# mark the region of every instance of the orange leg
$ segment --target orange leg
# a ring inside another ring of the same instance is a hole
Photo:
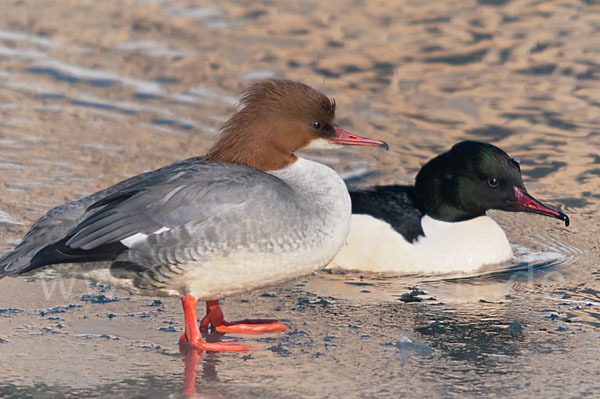
[[[179,341],[179,345],[186,344],[194,348],[201,350],[218,352],[221,351],[245,351],[253,348],[250,346],[245,346],[241,345],[236,342],[220,342],[210,343],[203,341],[198,325],[197,319],[196,308],[197,301],[192,295],[187,295],[182,297],[182,301],[184,312],[185,328],[185,332],[181,337]]]
[[[216,331],[224,333],[228,332],[233,333],[258,334],[265,333],[284,332],[287,328],[285,325],[276,321],[268,319],[244,320],[237,322],[225,322],[223,314],[217,299],[213,301],[206,301],[206,307],[207,311],[206,315],[202,320],[200,326],[202,329],[206,329],[211,325]]]

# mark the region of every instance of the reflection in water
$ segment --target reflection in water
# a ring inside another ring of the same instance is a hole
[[[202,359],[202,352],[187,345],[180,345],[180,352],[183,356],[185,366],[183,375],[184,375],[182,394],[180,395],[183,397],[194,397],[196,393],[196,384],[198,367]],[[211,371],[209,380],[217,380],[216,372],[214,368],[210,368]],[[204,363],[207,365],[208,361]]]
[[[209,392],[220,382],[217,373],[217,365],[220,363],[218,353],[201,351],[186,344],[179,344],[179,352],[182,356],[184,361],[183,380],[181,395],[184,398],[196,397],[196,392],[199,380],[201,382],[200,395],[206,386]],[[225,334],[210,330],[210,332],[204,331],[203,339],[207,342],[219,342]],[[240,356],[244,356],[243,352]]]
[[[354,184],[410,184],[422,163],[463,139],[490,141],[520,159],[529,189],[548,205],[559,207],[572,218],[569,228],[532,216],[492,213],[514,245],[516,260],[469,275],[415,275],[401,276],[324,272],[301,281],[227,300],[224,305],[231,317],[276,315],[292,328],[287,333],[252,338],[260,349],[243,354],[179,354],[174,346],[182,329],[177,318],[180,303],[166,301],[151,311],[139,312],[140,297],[105,304],[82,301],[85,289],[46,298],[39,284],[16,279],[0,279],[0,356],[6,365],[0,378],[0,397],[171,397],[197,386],[199,397],[347,397],[524,396],[593,396],[597,389],[600,316],[599,238],[600,58],[598,48],[600,9],[594,2],[541,2],[518,0],[368,2],[358,7],[351,1],[333,3],[305,1],[272,4],[208,1],[197,7],[180,0],[43,3],[26,0],[3,5],[0,20],[0,241],[2,253],[13,245],[44,210],[144,171],[205,152],[242,88],[252,79],[275,76],[301,80],[336,96],[339,122],[358,134],[380,137],[390,143],[390,153],[341,151],[334,156],[311,152],[309,156],[331,165]],[[420,302],[403,303],[400,299],[413,286],[424,292]]]

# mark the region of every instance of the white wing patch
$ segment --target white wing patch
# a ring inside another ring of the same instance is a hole
[[[145,240],[148,236],[147,234],[141,233],[137,233],[133,235],[123,239],[120,242],[127,247],[130,248],[136,244],[137,243]],[[169,230],[172,229],[167,227],[163,227],[150,234],[150,235],[155,234],[159,234]]]

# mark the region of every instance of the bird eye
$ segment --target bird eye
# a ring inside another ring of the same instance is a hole
[[[496,178],[492,177],[490,178],[489,178],[487,182],[489,186],[493,188],[497,187],[498,183],[498,180]]]
[[[321,123],[317,121],[318,122],[313,122],[312,125],[313,128],[316,129],[320,129],[322,125],[321,124]]]

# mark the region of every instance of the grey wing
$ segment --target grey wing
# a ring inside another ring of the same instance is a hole
[[[290,250],[302,239],[303,229],[299,229],[290,220],[302,220],[303,213],[301,205],[291,199],[293,193],[287,185],[273,176],[265,174],[259,179],[253,178],[252,185],[229,184],[212,190],[209,195],[203,195],[206,204],[211,203],[208,207],[180,208],[180,212],[192,211],[203,215],[195,218],[184,217],[181,224],[159,234],[152,234],[132,247],[125,256],[119,256],[118,261],[132,262],[136,271],[149,269],[162,265],[182,265],[196,261],[212,260],[216,257],[227,256],[238,251],[250,251],[267,252],[279,250]]]
[[[152,267],[167,260],[190,261],[190,255],[182,258],[181,253],[190,254],[193,246],[206,235],[206,222],[211,221],[208,231],[217,229],[223,234],[232,230],[231,223],[256,216],[258,207],[267,207],[282,203],[281,198],[291,196],[290,188],[276,177],[254,169],[236,165],[199,162],[174,168],[165,173],[154,175],[116,191],[90,206],[85,213],[82,221],[70,229],[64,238],[40,250],[22,272],[53,263],[91,262],[98,261],[128,260],[129,247],[124,240],[135,235],[149,236],[153,246],[141,245],[145,250],[141,257],[137,248],[137,259],[144,258],[143,267]],[[156,231],[162,231],[161,240],[154,240]]]
[[[202,161],[203,157],[194,157],[151,171],[129,178],[105,189],[78,200],[69,202],[51,209],[43,216],[35,222],[15,249],[0,258],[0,278],[9,274],[18,273],[29,265],[35,254],[45,247],[62,239],[85,218],[88,208],[102,199],[107,197],[130,186],[138,184],[152,177],[186,165],[194,164]]]
[[[255,169],[237,165],[205,163],[190,166],[152,179],[119,191],[93,205],[90,209],[101,208],[90,215],[68,233],[69,238],[65,243],[73,248],[80,248],[86,250],[121,240],[139,233],[148,235],[160,230],[168,230],[188,224],[199,224],[226,213],[231,214],[236,213],[235,220],[253,216],[257,211],[257,207],[280,204],[282,198],[284,205],[292,194],[289,187],[278,178]]]

